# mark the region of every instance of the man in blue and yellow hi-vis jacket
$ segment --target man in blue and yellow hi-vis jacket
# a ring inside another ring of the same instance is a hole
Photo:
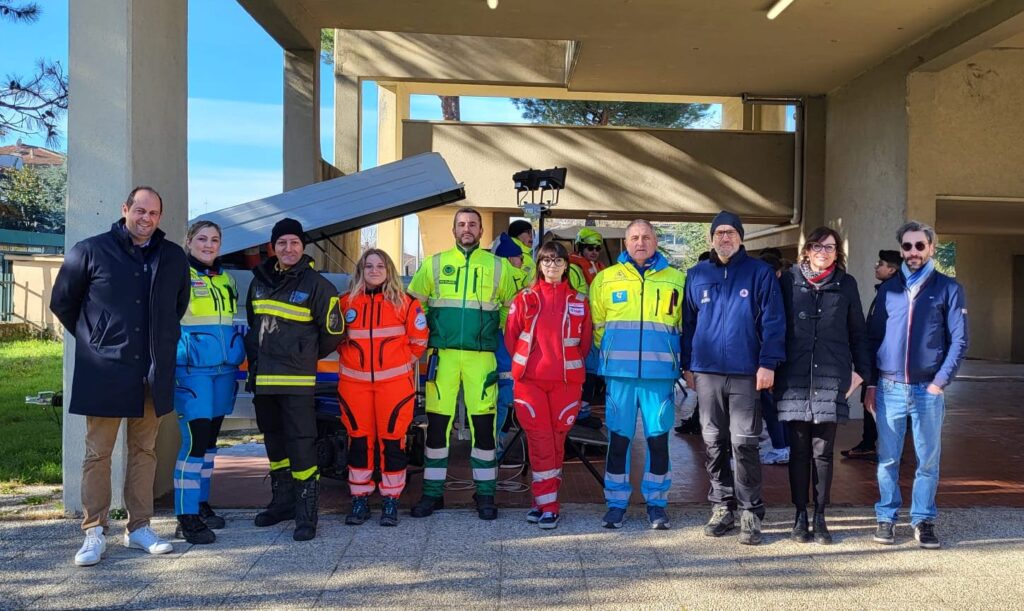
[[[712,257],[687,271],[682,366],[689,386],[697,390],[703,436],[706,447],[706,467],[712,484],[708,499],[713,505],[713,515],[703,531],[708,536],[722,536],[734,527],[737,504],[742,509],[740,543],[753,545],[761,542],[761,523],[765,510],[761,494],[762,482],[758,440],[762,427],[759,392],[773,387],[775,369],[785,358],[786,320],[779,282],[771,265],[747,255],[742,243],[744,232],[740,217],[723,210],[711,223]],[[730,464],[730,457],[735,458],[735,475]]]
[[[606,379],[606,419],[609,432],[609,443],[605,479],[605,494],[608,510],[603,519],[605,528],[621,528],[631,492],[629,478],[630,444],[634,435],[637,410],[642,414],[648,449],[641,491],[646,499],[648,516],[652,529],[668,529],[669,521],[665,512],[671,480],[668,447],[668,434],[674,419],[673,386],[680,373],[680,342],[685,274],[671,267],[657,249],[657,236],[650,222],[636,219],[626,229],[626,253],[621,254],[616,264],[598,273],[591,285],[590,296],[595,342],[599,349],[600,372]]]
[[[329,281],[313,269],[311,258],[303,253],[305,238],[301,223],[286,217],[273,226],[271,241],[276,255],[254,269],[247,300],[249,329],[246,339],[249,373],[249,388],[253,390],[258,427],[263,434],[271,471],[272,502],[255,520],[256,526],[268,526],[295,518],[294,540],[309,540],[315,536],[317,523],[318,475],[315,442],[317,432],[314,396],[318,360],[335,351],[344,328],[337,291]]]

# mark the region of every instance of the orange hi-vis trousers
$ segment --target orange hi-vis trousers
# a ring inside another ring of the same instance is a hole
[[[405,486],[408,459],[405,450],[405,437],[413,418],[415,399],[415,389],[411,375],[382,381],[362,382],[346,380],[339,384],[341,418],[348,431],[349,443],[348,458],[350,491],[353,496],[372,494],[377,487],[372,478],[375,464],[375,453],[379,458],[379,466],[381,473],[380,492],[382,496],[398,498]]]

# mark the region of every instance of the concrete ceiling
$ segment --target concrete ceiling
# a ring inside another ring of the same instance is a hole
[[[740,93],[821,94],[833,90],[923,36],[988,3],[980,0],[796,0],[780,17],[770,22],[765,15],[774,0],[500,0],[497,10],[490,10],[483,0],[294,0],[289,11],[323,27],[394,32],[578,41],[582,44],[568,88],[579,91],[709,95],[736,95]],[[243,4],[257,4],[257,0],[242,0]]]

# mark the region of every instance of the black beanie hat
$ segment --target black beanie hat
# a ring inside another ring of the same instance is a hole
[[[879,260],[889,264],[894,267],[899,268],[902,262],[902,259],[899,252],[895,250],[883,250],[885,249],[879,251]]]
[[[523,233],[532,232],[533,228],[532,224],[528,221],[524,220],[518,220],[510,223],[507,233],[510,237],[516,238]]]
[[[713,236],[717,227],[723,225],[728,225],[733,227],[739,234],[742,240],[744,236],[744,229],[740,217],[737,215],[728,211],[723,210],[716,215],[712,221],[710,232],[712,236]]]
[[[284,235],[297,235],[302,241],[306,245],[307,239],[302,226],[300,222],[294,219],[286,217],[277,222],[273,227],[270,240],[271,244],[276,243],[279,238]]]

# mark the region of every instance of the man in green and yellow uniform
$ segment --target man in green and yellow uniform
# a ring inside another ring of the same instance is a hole
[[[472,439],[471,463],[479,518],[489,520],[498,517],[494,501],[496,473],[495,422],[498,376],[494,352],[501,340],[501,325],[517,288],[505,262],[479,246],[483,230],[481,215],[473,208],[463,208],[456,213],[453,228],[456,247],[433,256],[422,264],[408,287],[409,294],[419,299],[425,308],[430,334],[429,374],[426,389],[427,432],[423,496],[410,512],[413,517],[426,517],[442,507],[449,452],[448,446],[460,388],[462,388]]]

